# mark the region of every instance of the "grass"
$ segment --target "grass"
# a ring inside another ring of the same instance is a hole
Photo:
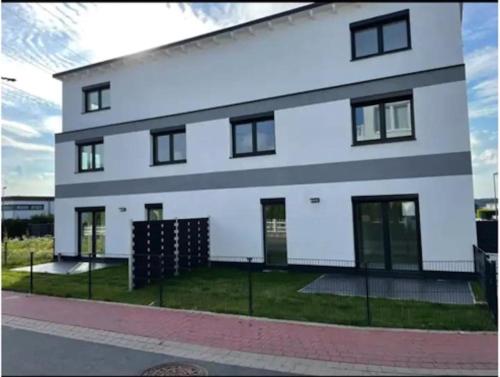
[[[475,300],[479,302],[485,302],[486,300],[485,294],[480,282],[478,281],[472,281],[471,284],[472,290],[475,297]]]
[[[2,243],[2,266],[5,267],[11,268],[29,265],[30,261],[30,252],[34,251],[34,264],[46,263],[52,261],[53,255],[53,237],[26,237],[28,238],[16,239],[8,239]]]
[[[253,311],[255,316],[273,318],[364,326],[367,325],[365,299],[360,297],[348,297],[323,294],[307,294],[296,292],[320,275],[315,273],[291,272],[253,272]],[[211,268],[200,268],[166,280],[164,284],[163,305],[173,308],[179,308],[248,315],[248,276],[246,271],[228,267],[213,267]],[[370,303],[372,318],[371,326],[429,329],[460,330],[495,330],[496,328],[486,305],[452,305],[371,298]],[[127,265],[121,265],[92,272],[93,299],[146,305],[159,303],[159,285],[154,285],[128,292]],[[64,275],[34,274],[34,287],[35,293],[66,297],[87,298],[87,273],[76,275]],[[4,269],[2,279],[3,289],[27,291],[29,284],[29,273],[15,272]]]

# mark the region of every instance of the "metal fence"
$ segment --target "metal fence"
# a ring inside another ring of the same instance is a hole
[[[378,263],[357,265],[351,260],[288,258],[288,266],[270,267],[265,265],[263,258],[218,256],[210,258],[210,264],[193,264],[175,268],[172,261],[163,254],[147,253],[143,255],[136,253],[133,258],[148,258],[148,267],[136,278],[145,280],[139,288],[127,293],[123,280],[119,281],[121,297],[134,297],[135,302],[143,298],[150,304],[165,307],[249,315],[263,317],[358,325],[449,328],[480,329],[486,317],[476,317],[470,312],[480,299],[472,285],[478,276],[488,302],[493,312],[493,297],[496,293],[491,291],[491,263],[478,257],[469,261],[436,261],[428,265],[435,272],[441,270],[446,273],[453,271],[463,273],[442,279],[437,272],[435,276],[428,276],[419,271],[407,271],[399,275],[378,269]],[[64,294],[75,297],[104,299],[104,293],[116,288],[114,279],[110,279],[103,273],[98,277],[95,267],[99,259],[89,255],[86,274],[79,274],[80,286],[71,285]],[[32,293],[47,293],[42,287],[43,276],[33,272],[33,254],[30,254],[29,278],[26,282],[26,290]],[[129,276],[134,273],[132,257],[129,261]],[[78,294],[73,294],[72,289],[78,289]],[[488,311],[484,305],[485,312],[489,318]],[[474,253],[482,253],[475,249]]]
[[[497,267],[495,261],[490,259],[487,253],[483,250],[476,246],[473,246],[474,254],[475,271],[478,275],[478,278],[484,292],[486,301],[496,321],[498,317],[498,302],[497,279]]]

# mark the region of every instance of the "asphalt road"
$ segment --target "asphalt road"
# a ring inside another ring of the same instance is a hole
[[[161,364],[171,362],[179,362],[195,364],[206,369],[209,375],[236,376],[240,375],[251,376],[274,375],[286,375],[276,372],[193,360],[105,345],[44,334],[2,326],[2,375],[139,375],[146,369]]]

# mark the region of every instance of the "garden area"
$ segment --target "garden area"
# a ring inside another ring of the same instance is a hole
[[[128,268],[127,263],[107,268],[92,271],[92,299],[146,305],[150,305],[225,313],[249,315],[249,278],[247,270],[236,267],[200,267],[165,280],[161,287],[158,283],[128,292]],[[290,271],[253,271],[252,276],[252,315],[260,317],[362,326],[368,325],[365,298],[326,294],[303,293],[299,290],[322,275],[318,273]],[[479,303],[471,305],[442,304],[393,299],[369,298],[370,326],[449,330],[495,330],[496,326],[487,305]],[[23,292],[28,292],[30,276],[28,272],[16,272],[9,270],[14,267],[29,264],[29,251],[35,250],[35,263],[44,263],[52,260],[52,248],[51,239],[9,240],[7,265],[2,265],[2,289]],[[33,279],[33,293],[86,299],[88,295],[88,274],[58,275],[35,273]],[[476,301],[483,301],[481,287],[474,282],[472,286]]]

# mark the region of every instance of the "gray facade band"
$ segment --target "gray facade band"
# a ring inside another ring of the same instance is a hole
[[[366,160],[294,166],[219,172],[147,178],[86,183],[56,185],[56,198],[70,198],[137,194],[235,188],[325,183],[374,180],[463,175],[472,175],[471,157],[470,152],[450,153]]]
[[[236,117],[259,113],[271,112],[277,110],[339,100],[370,96],[413,89],[414,88],[465,80],[465,65],[458,65],[406,74],[361,82],[286,95],[236,104],[142,120],[114,124],[55,134],[56,143],[72,141],[140,131],[174,127],[185,124],[219,119]]]

